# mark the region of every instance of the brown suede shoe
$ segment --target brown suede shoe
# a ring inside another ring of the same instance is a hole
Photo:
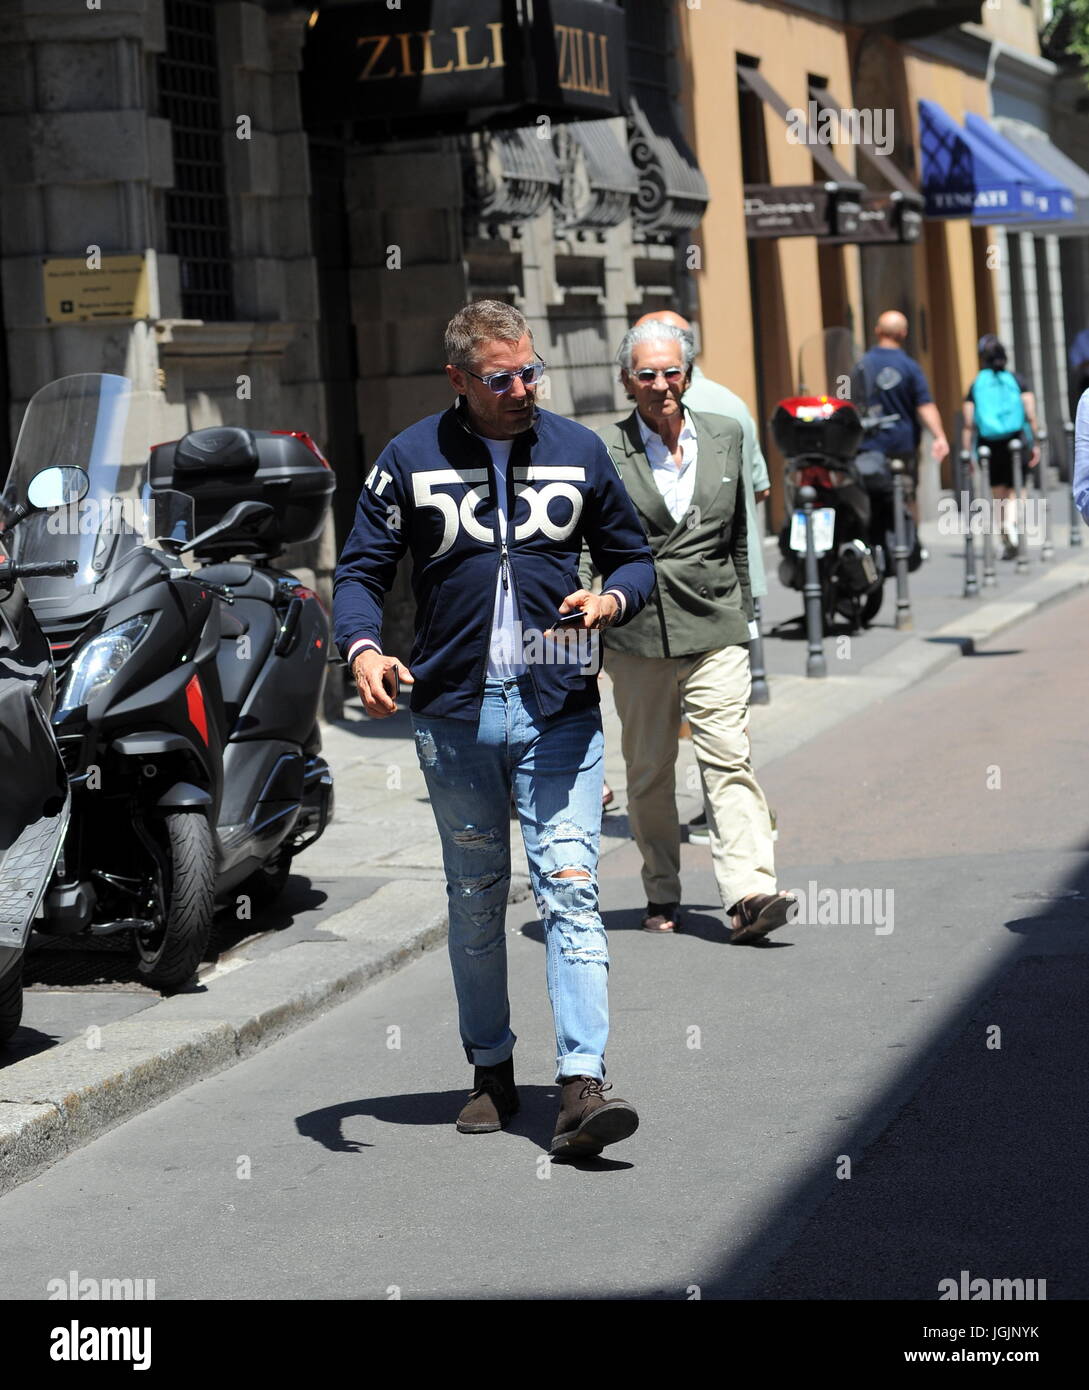
[[[602,1094],[612,1086],[585,1075],[563,1079],[561,1106],[550,1151],[553,1157],[568,1158],[592,1157],[600,1153],[604,1146],[627,1138],[637,1129],[639,1122],[635,1108],[625,1100],[617,1099],[606,1101]]]
[[[469,1134],[496,1132],[504,1128],[521,1106],[514,1081],[513,1057],[496,1066],[474,1067],[474,1089],[458,1117],[456,1127],[459,1132]]]

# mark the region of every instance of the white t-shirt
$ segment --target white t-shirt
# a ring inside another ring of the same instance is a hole
[[[525,672],[524,652],[513,587],[510,578],[508,561],[506,577],[509,587],[504,587],[504,568],[501,563],[497,578],[487,672],[487,679],[500,680],[515,678]],[[479,436],[488,449],[496,472],[496,498],[498,535],[503,538],[506,534],[506,475],[513,440],[500,440]]]

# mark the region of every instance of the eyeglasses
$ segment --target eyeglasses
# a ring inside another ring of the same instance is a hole
[[[515,372],[507,371],[497,372],[482,376],[465,367],[460,368],[467,374],[482,382],[497,396],[504,394],[512,388],[515,378],[519,377],[527,388],[535,386],[544,374],[546,367],[545,361],[536,354],[537,361]]]
[[[654,369],[646,368],[635,371],[631,374],[642,384],[650,384],[656,381],[659,375],[663,376],[668,384],[674,384],[684,378],[686,373],[682,367],[671,367],[666,369]]]

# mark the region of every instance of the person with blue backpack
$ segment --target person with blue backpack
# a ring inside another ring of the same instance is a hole
[[[1008,370],[1006,348],[994,334],[986,334],[978,344],[980,368],[965,398],[961,447],[978,457],[978,446],[986,444],[990,451],[990,479],[993,498],[999,500],[1005,560],[1017,555],[1017,531],[1015,510],[1007,504],[1014,492],[1013,464],[1010,443],[1019,438],[1023,445],[1022,456],[1026,469],[1035,467],[1039,461],[1039,447],[1035,444],[1036,420],[1035,396],[1024,378]]]

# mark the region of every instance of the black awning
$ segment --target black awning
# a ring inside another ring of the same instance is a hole
[[[628,118],[629,152],[639,175],[639,188],[633,207],[633,216],[637,226],[647,233],[669,234],[690,229],[698,224],[710,198],[706,180],[673,117],[667,101],[642,88],[638,97],[632,93]]]
[[[758,238],[813,235],[853,240],[858,229],[864,187],[836,158],[827,145],[811,135],[807,121],[796,110],[791,108],[756,68],[738,65],[738,78],[792,129],[808,147],[814,160],[828,177],[824,184],[782,186],[749,184],[744,186],[746,235]]]
[[[838,244],[912,244],[921,236],[924,197],[888,154],[882,151],[867,138],[857,138],[866,132],[865,122],[857,121],[855,133],[856,146],[863,161],[870,169],[891,186],[888,191],[866,187],[862,194],[858,229],[855,235],[830,238]],[[820,110],[843,111],[827,89],[810,86],[810,101]]]
[[[542,114],[554,119],[622,115],[627,101],[626,25],[624,11],[601,0],[537,0],[531,10],[516,0],[403,0],[393,9],[382,0],[363,0],[354,4],[323,7],[305,36],[301,80],[303,112],[306,127],[351,121],[368,131],[413,135],[499,124],[531,124]]]

